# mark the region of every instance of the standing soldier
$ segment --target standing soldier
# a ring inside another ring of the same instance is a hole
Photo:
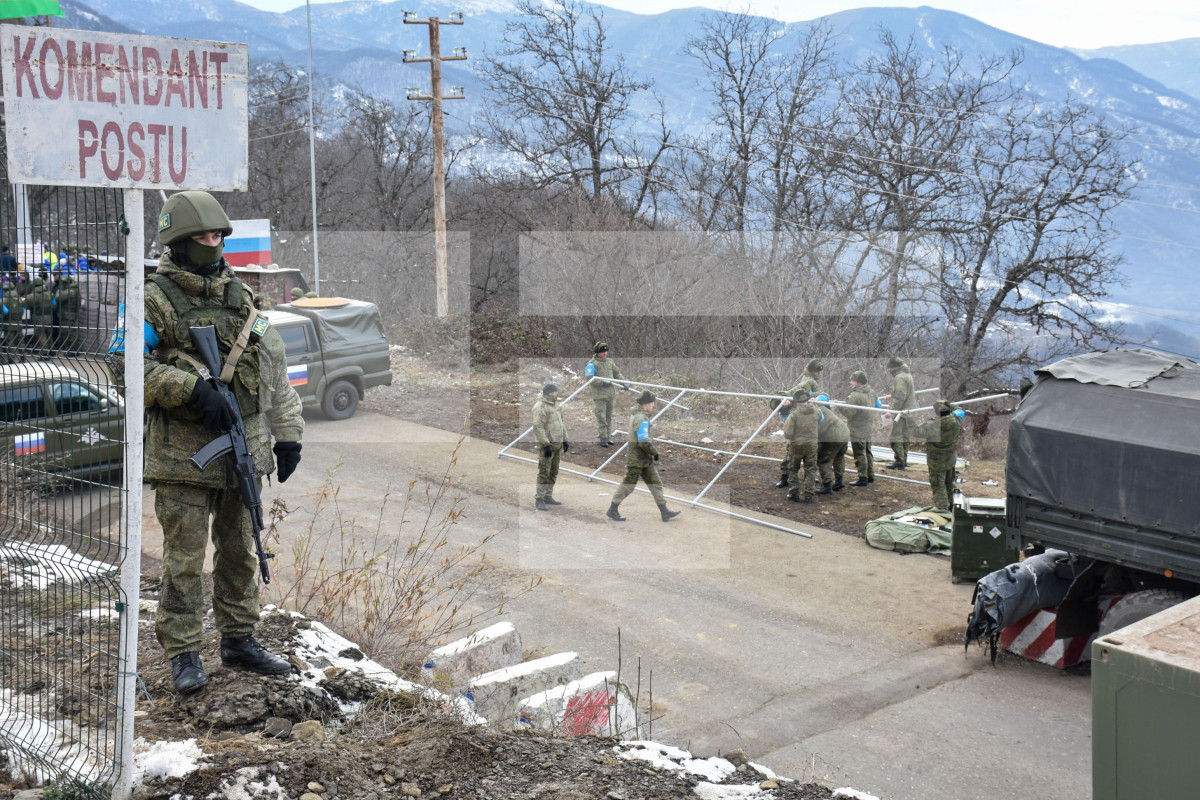
[[[883,400],[888,401],[894,415],[890,438],[895,460],[888,469],[906,470],[910,442],[912,438],[910,429],[912,422],[900,412],[915,407],[915,388],[910,369],[899,357],[892,356],[887,363],[887,369],[893,377],[890,394],[884,396]]]
[[[611,446],[612,415],[616,393],[615,385],[610,380],[621,380],[623,376],[615,363],[608,358],[608,344],[604,342],[596,342],[594,348],[594,356],[585,367],[585,376],[595,378],[591,385],[595,413],[597,421],[597,433],[600,445],[604,447]]]
[[[786,462],[790,468],[787,474],[789,489],[787,499],[794,502],[812,503],[817,475],[818,437],[818,410],[809,402],[811,395],[807,390],[799,390],[793,394],[791,404],[780,413],[785,417],[784,434],[788,442],[788,450]],[[798,474],[803,467],[803,485]]]
[[[69,355],[76,355],[79,349],[80,337],[78,322],[80,308],[80,296],[79,287],[75,278],[70,275],[64,275],[60,280],[56,290],[57,306],[60,324],[60,349]]]
[[[926,456],[934,508],[948,511],[954,488],[957,444],[964,412],[943,398],[934,405],[938,418],[911,427],[913,436],[926,441]]]
[[[844,409],[849,431],[854,460],[858,478],[848,485],[855,486],[865,486],[875,481],[874,458],[871,449],[871,441],[876,412],[867,410],[878,407],[878,397],[868,382],[866,374],[861,370],[856,370],[850,377],[851,392],[847,398],[846,403],[855,406],[861,406],[862,410],[851,408]]]
[[[552,495],[559,471],[561,454],[570,450],[561,409],[558,405],[558,387],[554,384],[546,384],[533,408],[533,427],[539,449],[538,470],[535,506],[538,511],[547,511],[549,505],[562,505]]]
[[[817,459],[822,485],[815,494],[828,494],[844,488],[845,457],[849,439],[849,430],[844,420],[830,407],[818,408],[818,452]],[[815,399],[819,402],[828,402],[828,395],[820,394]]]
[[[630,424],[627,451],[627,469],[622,483],[616,492],[607,512],[609,518],[616,521],[626,521],[619,513],[618,508],[623,500],[634,491],[639,477],[645,482],[659,508],[662,521],[666,522],[681,512],[668,510],[660,479],[654,464],[660,457],[651,434],[651,415],[656,399],[649,390],[641,392],[637,401],[642,410],[633,412]]]
[[[789,396],[794,396],[797,392],[804,391],[811,396],[817,395],[821,390],[820,378],[823,371],[823,362],[816,358],[812,358],[806,365],[799,383],[785,393]],[[777,488],[783,488],[789,486],[789,475],[799,470],[793,469],[786,454],[780,465],[780,480],[775,484]],[[787,416],[786,409],[781,411],[781,416]]]
[[[53,341],[53,314],[54,298],[44,285],[43,279],[39,277],[33,280],[31,289],[25,298],[25,307],[29,312],[32,321],[33,333],[32,348],[41,355],[49,354]]]
[[[276,470],[280,483],[287,480],[299,464],[303,423],[300,399],[287,379],[285,346],[278,333],[256,309],[254,293],[236,277],[223,257],[223,239],[233,231],[223,207],[206,191],[182,191],[167,198],[158,221],[158,241],[167,249],[145,287],[145,337],[148,356],[145,360],[145,403],[149,419],[145,449],[145,476],[155,490],[155,512],[163,531],[162,592],[154,630],[171,664],[174,687],[180,695],[198,691],[209,682],[200,659],[204,618],[202,576],[207,540],[214,542],[212,602],[224,665],[269,675],[289,672],[289,662],[265,649],[253,636],[260,614],[257,561],[249,512],[244,505],[235,476],[223,457],[201,472],[187,460],[214,436],[231,431],[234,412],[221,394],[200,376],[198,351],[189,332],[192,327],[213,326],[225,368],[219,378],[230,385],[243,418],[246,436],[259,478]],[[124,328],[117,328],[109,352],[115,355],[124,350]],[[124,359],[112,357],[109,363],[120,378]]]

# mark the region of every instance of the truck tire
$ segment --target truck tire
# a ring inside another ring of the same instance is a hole
[[[322,411],[329,419],[338,421],[350,418],[356,411],[359,400],[358,390],[353,383],[343,380],[336,380],[327,387],[322,403]]]
[[[1130,593],[1113,605],[1104,615],[1100,623],[1098,636],[1106,635],[1150,616],[1186,600],[1187,596],[1178,591],[1163,589],[1152,589]]]

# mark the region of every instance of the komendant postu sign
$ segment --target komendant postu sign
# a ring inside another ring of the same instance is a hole
[[[246,190],[248,174],[248,52],[245,44],[8,25],[0,25],[0,35],[9,180],[15,183],[166,189]]]

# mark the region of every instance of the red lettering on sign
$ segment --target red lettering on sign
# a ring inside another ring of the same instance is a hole
[[[172,49],[170,60],[167,70],[167,79],[166,98],[164,102],[165,108],[170,106],[172,96],[178,94],[180,103],[186,105],[186,90],[183,75],[183,70],[179,58],[179,53],[178,49]]]
[[[133,104],[139,104],[139,84],[137,79],[138,69],[137,48],[132,48],[132,64],[126,49],[123,45],[119,50],[118,78],[120,90],[120,101],[123,105],[126,101],[126,93],[127,89]]]
[[[104,81],[113,77],[113,69],[105,63],[105,57],[113,55],[114,45],[106,43],[97,43],[95,47],[95,80],[97,101],[104,103],[115,104],[116,100],[116,92],[104,89]]]
[[[33,37],[28,37],[25,50],[21,51],[21,36],[14,36],[14,72],[17,97],[23,97],[22,77],[28,84],[32,99],[39,99],[32,67],[33,51],[36,43]]]
[[[217,100],[216,108],[219,110],[223,108],[223,88],[222,67],[228,60],[228,54],[221,52],[213,52],[209,54],[209,61],[215,66],[216,76]]]
[[[124,162],[124,145],[120,126],[114,120],[105,124],[101,136],[101,164],[107,179],[114,180],[120,178]],[[116,155],[116,166],[110,166],[109,159],[110,148],[109,143],[110,137],[115,138],[115,145],[111,149]]]
[[[153,138],[153,155],[151,164],[153,169],[152,182],[157,183],[161,181],[161,165],[160,144],[161,136],[166,133],[167,129],[166,125],[156,124],[152,124],[146,127],[148,132]]]
[[[92,62],[92,50],[90,41],[82,43],[77,47],[76,41],[67,41],[67,90],[69,99],[80,101],[89,101],[93,100],[92,87],[92,71],[88,68]]]
[[[142,124],[134,121],[129,127],[128,138],[128,147],[130,155],[128,161],[128,173],[130,178],[135,181],[141,180],[145,173],[146,164],[144,151],[141,144],[144,140],[145,134]]]
[[[168,164],[171,180],[178,184],[182,184],[186,178],[187,168],[187,126],[181,127],[180,166],[178,173],[175,168],[174,150],[174,126],[170,126],[168,133]]]
[[[144,104],[150,106],[157,106],[162,97],[162,62],[161,57],[157,49],[152,47],[142,47],[142,71],[144,76],[142,87]]]
[[[78,122],[79,156],[79,177],[82,179],[86,177],[86,162],[88,158],[95,156],[99,146],[98,135],[98,129],[93,121],[81,119]]]
[[[40,49],[40,68],[39,72],[42,91],[48,99],[55,100],[61,96],[65,79],[65,71],[62,51],[56,40],[49,38],[44,40]],[[52,52],[57,80],[53,85],[49,83],[47,76],[47,69],[51,60],[50,53]]]

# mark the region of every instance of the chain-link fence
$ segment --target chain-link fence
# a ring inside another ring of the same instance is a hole
[[[16,787],[54,781],[77,796],[110,797],[130,764],[122,752],[122,725],[128,723],[122,699],[132,654],[122,651],[122,612],[131,610],[119,583],[124,561],[137,555],[129,552],[121,480],[126,434],[125,404],[103,361],[125,289],[124,241],[121,191],[64,187],[15,187],[0,179],[0,281],[3,288],[0,319],[0,769],[8,770]]]

